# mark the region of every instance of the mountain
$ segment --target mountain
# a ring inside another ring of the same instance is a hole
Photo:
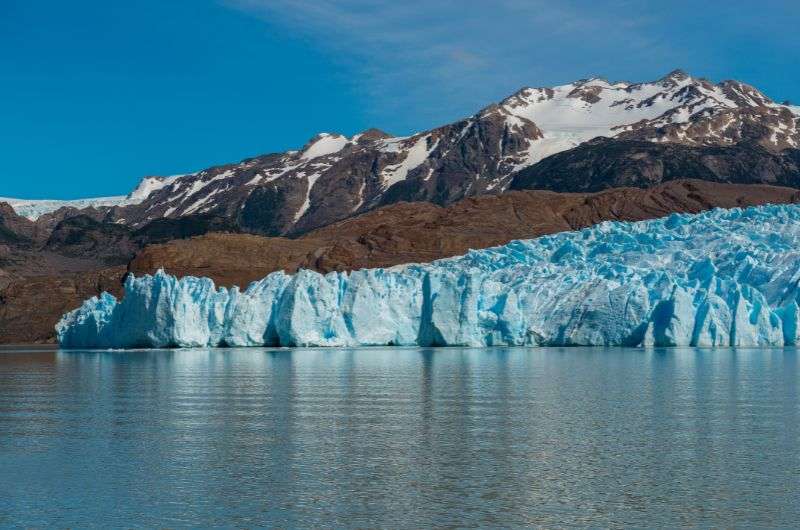
[[[611,82],[597,77],[551,88],[526,88],[466,119],[407,137],[395,137],[374,128],[349,138],[335,133],[320,133],[299,150],[265,155],[185,175],[145,178],[129,196],[67,203],[5,200],[29,219],[63,206],[107,208],[107,221],[140,229],[155,221],[183,219],[190,225],[224,225],[238,231],[271,236],[294,236],[398,201],[423,201],[445,206],[466,197],[500,193],[511,187],[536,187],[558,191],[603,189],[617,185],[644,185],[672,178],[700,178],[744,182],[749,165],[738,165],[735,176],[709,166],[705,149],[747,145],[755,162],[751,166],[779,166],[775,175],[768,170],[752,175],[752,182],[791,184],[799,177],[791,162],[779,160],[783,150],[800,148],[800,107],[777,104],[753,87],[737,81],[710,82],[676,70],[658,81],[642,83]],[[617,167],[640,157],[658,164],[678,151],[686,169],[657,178],[641,174],[651,170],[644,162],[626,170],[638,172],[635,177],[597,182],[609,173],[600,163]],[[567,171],[560,162],[578,159],[595,175],[593,185],[560,187],[546,178],[548,174]],[[554,160],[548,157],[574,149],[600,136],[629,144],[592,144],[592,149]],[[710,151],[710,156],[725,163],[741,155]],[[606,160],[612,152],[622,157],[614,162]],[[162,232],[175,225],[167,223],[159,227]],[[669,147],[651,149],[650,144]],[[672,146],[695,149],[683,151]]]
[[[259,234],[295,236],[383,205],[404,201],[426,201],[445,206],[465,197],[505,192],[516,173],[554,154],[569,150],[597,137],[693,147],[725,147],[747,142],[775,155],[785,149],[800,147],[800,108],[777,104],[751,86],[733,80],[716,84],[676,71],[657,81],[646,83],[609,82],[598,77],[552,88],[527,88],[458,122],[406,137],[394,137],[375,129],[350,137],[329,133],[318,134],[299,150],[261,156],[140,187],[134,199],[113,209],[113,221],[140,227],[156,219],[189,217],[199,214],[223,217],[243,231]],[[684,179],[699,175],[683,174]]]
[[[446,204],[468,195],[487,193],[503,183],[517,168],[525,165],[524,152],[529,142],[541,137],[541,131],[529,122],[507,127],[503,116],[495,107],[481,112],[470,119],[410,137],[395,138],[374,129],[350,138],[333,134],[321,134],[314,138],[301,150],[249,159],[239,164],[218,167],[180,178],[152,194],[140,204],[115,209],[115,219],[138,227],[159,218],[174,218],[202,214],[211,214],[235,220],[242,230],[267,235],[298,234],[383,205],[403,200],[422,200]]]
[[[106,197],[85,199],[67,200],[35,200],[19,199],[0,197],[0,203],[5,203],[11,206],[17,214],[34,222],[44,215],[53,213],[65,208],[78,210],[89,208],[107,208],[127,204],[128,196],[116,196],[114,197]]]
[[[545,132],[545,142],[556,144],[549,154],[566,150],[598,136],[677,143],[688,145],[732,145],[741,141],[757,143],[772,151],[800,147],[800,108],[775,103],[753,87],[737,81],[724,81],[718,84],[692,77],[681,71],[677,70],[653,83],[610,83],[602,79],[592,79],[550,89],[524,89],[502,102],[501,107],[514,116],[534,122]],[[542,149],[534,144],[532,152]]]
[[[679,212],[773,202],[796,202],[800,178],[800,107],[773,102],[753,87],[732,80],[716,84],[677,71],[649,83],[610,82],[596,77],[553,88],[527,88],[460,121],[406,137],[395,137],[374,128],[351,137],[330,133],[319,134],[298,150],[264,155],[186,175],[144,178],[128,196],[72,201],[38,201],[0,199],[0,342],[51,339],[52,325],[68,305],[109,288],[118,293],[125,268],[142,273],[164,265],[176,273],[209,276],[238,286],[279,268],[336,271],[428,261],[522,238],[587,226],[606,220],[637,220]]]

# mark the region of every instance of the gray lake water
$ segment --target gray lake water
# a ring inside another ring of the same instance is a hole
[[[386,349],[344,350],[272,349],[112,352],[0,351],[0,526],[51,527],[385,527],[651,526],[796,527],[800,518],[799,355],[795,349],[738,350],[514,349]]]

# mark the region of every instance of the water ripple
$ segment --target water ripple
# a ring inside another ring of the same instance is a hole
[[[357,527],[566,526],[620,527],[629,526],[793,527],[800,516],[798,357],[796,350],[497,349],[227,350],[111,352],[0,352],[0,526],[45,527]]]

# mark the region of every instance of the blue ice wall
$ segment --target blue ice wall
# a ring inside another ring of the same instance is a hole
[[[643,222],[606,222],[587,229],[508,244],[430,263],[323,275],[307,270],[291,276],[277,271],[244,290],[216,288],[210,279],[187,277],[179,280],[165,273],[127,279],[125,298],[119,301],[107,294],[88,300],[78,309],[65,315],[56,327],[62,347],[101,348],[232,346],[495,345],[753,346],[795,344],[798,340],[798,285],[800,274],[800,206],[786,205],[703,212],[696,215],[679,215]]]

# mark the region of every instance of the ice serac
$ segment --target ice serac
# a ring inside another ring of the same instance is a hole
[[[800,206],[786,205],[712,211],[634,223],[606,222],[584,230],[521,241],[430,263],[323,275],[305,270],[291,276],[277,271],[244,290],[216,288],[211,280],[191,277],[178,279],[165,273],[127,279],[125,297],[120,301],[109,295],[90,299],[80,308],[64,316],[56,328],[63,347],[100,348],[234,346],[282,345],[298,346],[421,345],[775,346],[798,343],[800,260]]]

